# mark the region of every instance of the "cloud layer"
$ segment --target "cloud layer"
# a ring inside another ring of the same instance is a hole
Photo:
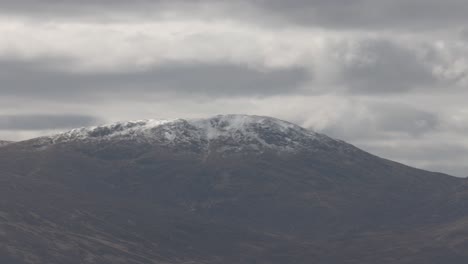
[[[419,167],[467,176],[468,168],[463,164],[468,156],[468,108],[465,101],[468,95],[468,2],[459,0],[436,1],[432,0],[395,1],[373,0],[254,0],[215,1],[211,0],[143,0],[127,1],[87,0],[83,1],[19,0],[0,2],[0,139],[20,140],[74,127],[119,120],[166,117],[196,117],[225,113],[238,113],[270,115],[289,120],[332,136],[344,139],[374,153]]]
[[[89,126],[97,124],[101,122],[100,120],[92,116],[71,114],[69,115],[50,115],[40,114],[38,115],[0,115],[0,130],[34,130],[44,130],[53,128],[56,129],[70,129],[78,127]]]

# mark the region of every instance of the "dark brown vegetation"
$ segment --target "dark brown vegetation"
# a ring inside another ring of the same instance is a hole
[[[33,142],[19,142],[0,148],[0,264],[42,263],[46,264],[185,263],[254,263],[261,264],[274,263],[379,264],[410,263],[433,264],[437,263],[468,264],[468,187],[466,180],[410,168],[357,150],[352,153],[338,153],[325,149],[319,151],[282,155],[278,153],[218,155],[203,157],[194,152],[177,150],[128,142],[109,142],[101,145],[78,143],[64,143],[44,149],[35,148]]]

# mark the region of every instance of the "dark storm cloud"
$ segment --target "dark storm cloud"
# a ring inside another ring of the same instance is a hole
[[[303,25],[340,28],[423,28],[428,29],[458,25],[468,22],[468,2],[464,0],[395,0],[391,1],[385,0],[245,0],[151,0],[141,0],[129,1],[117,0],[113,1],[99,0],[84,0],[80,1],[64,0],[59,1],[51,0],[35,1],[31,0],[0,1],[1,13],[8,14],[41,15],[53,15],[67,17],[86,15],[98,18],[111,14],[126,14],[125,16],[151,17],[166,10],[185,10],[192,14],[199,14],[203,17],[219,16],[223,17],[227,16],[253,20],[260,22],[271,21],[288,22]]]
[[[100,123],[99,119],[95,117],[86,115],[82,115],[66,114],[62,115],[36,114],[29,115],[0,115],[0,130],[36,130],[59,129],[64,129],[95,125],[95,124]]]
[[[302,85],[312,77],[306,69],[297,67],[276,69],[258,69],[243,65],[227,63],[203,63],[185,62],[169,63],[147,69],[135,71],[95,72],[79,72],[63,71],[59,68],[66,68],[67,60],[45,58],[40,60],[27,61],[9,60],[0,61],[0,92],[4,95],[47,98],[49,99],[66,98],[73,101],[79,97],[106,96],[113,98],[119,95],[137,94],[141,99],[149,94],[156,93],[197,96],[197,95],[218,97],[233,96],[267,96],[291,93],[300,90]]]
[[[432,70],[429,63],[425,63],[422,58],[417,57],[414,51],[386,40],[381,39],[362,41],[355,51],[351,51],[355,54],[351,60],[345,62],[342,66],[340,80],[347,88],[352,93],[389,93],[404,92],[415,88],[422,87],[428,88],[435,85],[438,81],[433,75]]]

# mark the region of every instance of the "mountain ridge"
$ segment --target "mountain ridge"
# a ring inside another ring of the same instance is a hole
[[[356,148],[346,143],[315,132],[285,121],[270,117],[246,115],[218,115],[210,118],[184,119],[154,119],[120,122],[99,126],[79,128],[54,135],[37,138],[25,141],[39,149],[59,144],[74,143],[94,143],[110,141],[119,142],[123,141],[150,145],[156,145],[170,147],[182,147],[203,153],[211,152],[228,153],[241,153],[245,151],[252,153],[263,153],[268,151],[294,153],[292,152],[310,151],[327,148],[339,149],[344,152],[356,151]]]
[[[377,157],[343,142],[288,124],[278,125],[275,120],[253,118],[254,122],[232,121],[232,117],[227,121],[218,116],[194,125],[187,121],[171,121],[143,130],[151,140],[140,140],[141,133],[122,133],[124,126],[113,129],[83,130],[86,137],[56,139],[47,137],[6,145],[0,153],[0,262],[11,264],[143,264],[193,264],[242,263],[278,264],[287,263],[354,264],[421,264],[465,264],[468,260],[466,249],[468,241],[463,234],[468,231],[468,180],[416,169]],[[284,146],[298,146],[290,153]],[[176,136],[167,138],[166,131]]]

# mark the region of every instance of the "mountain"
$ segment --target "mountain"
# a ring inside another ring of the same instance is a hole
[[[13,142],[9,141],[6,141],[0,140],[0,147],[8,145],[9,144]]]
[[[0,149],[0,263],[14,264],[33,263],[61,264],[66,263],[161,263],[168,264],[191,263],[197,264],[234,263],[322,263],[326,264],[423,263],[467,263],[468,229],[468,185],[465,179],[416,169],[369,154],[349,144],[274,118],[242,115],[225,115],[206,119],[144,120],[77,129],[57,135],[8,144]]]
[[[59,144],[102,144],[106,145],[110,142],[126,143],[182,150],[202,155],[209,155],[213,152],[227,154],[240,153],[245,154],[246,152],[253,153],[276,152],[281,153],[308,152],[330,147],[343,148],[342,151],[351,146],[323,135],[305,129],[296,125],[276,119],[256,116],[234,115],[225,115],[207,119],[200,119],[186,120],[182,119],[168,120],[144,120],[118,123],[102,126],[76,129],[62,134],[31,140],[35,147],[44,148]]]

